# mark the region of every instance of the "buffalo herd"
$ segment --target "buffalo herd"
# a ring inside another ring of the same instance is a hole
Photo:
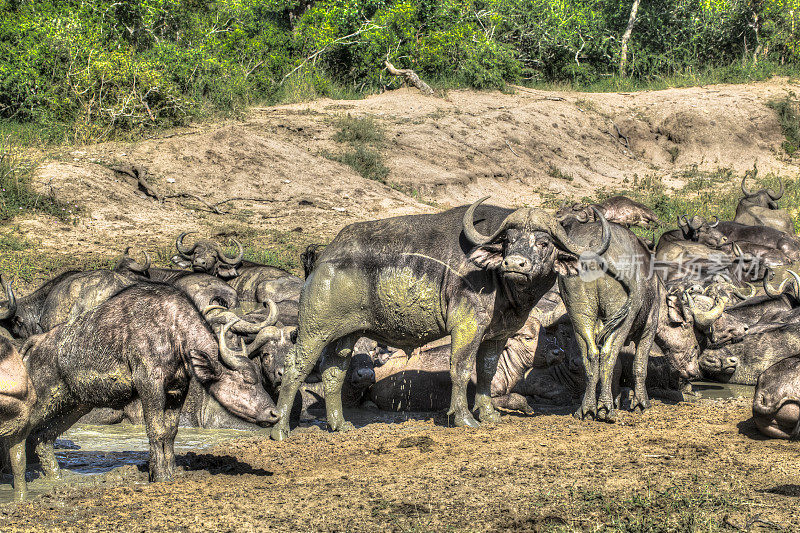
[[[651,208],[620,195],[596,204],[563,205],[555,214],[536,208],[507,209],[478,202],[433,214],[398,217],[348,225],[326,246],[311,245],[301,257],[305,280],[279,268],[247,261],[240,242],[232,255],[221,243],[178,235],[173,268],[155,268],[147,252],[137,261],[127,248],[113,269],[62,272],[26,296],[15,296],[11,283],[0,277],[5,298],[0,304],[0,438],[13,476],[15,498],[25,497],[26,448],[34,451],[46,476],[59,476],[54,439],[75,423],[144,423],[150,443],[150,480],[171,480],[175,469],[174,441],[179,425],[249,429],[269,426],[273,440],[287,439],[292,421],[324,403],[328,428],[337,432],[351,428],[343,408],[424,411],[447,410],[451,424],[472,427],[500,421],[498,409],[529,414],[540,404],[576,406],[575,416],[613,422],[619,409],[645,410],[653,397],[675,402],[693,394],[691,380],[701,379],[754,386],[753,415],[757,428],[768,437],[795,438],[800,432],[800,248],[791,216],[777,205],[785,189],[750,191],[745,181],[733,222],[686,214],[654,243],[629,228],[661,224]]]

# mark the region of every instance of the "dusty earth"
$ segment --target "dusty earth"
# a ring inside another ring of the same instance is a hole
[[[698,402],[657,406],[643,414],[624,414],[616,425],[574,420],[566,410],[544,411],[533,417],[506,415],[500,425],[472,430],[447,427],[444,415],[392,424],[374,423],[344,434],[332,434],[315,427],[298,430],[284,443],[271,442],[266,435],[229,441],[207,451],[179,456],[184,472],[173,484],[146,484],[146,474],[130,466],[99,478],[96,487],[62,485],[52,493],[24,503],[0,505],[0,529],[11,531],[155,530],[186,531],[509,531],[798,531],[800,526],[797,442],[762,439],[749,419],[749,400],[702,400]]]
[[[741,173],[757,162],[760,170],[794,178],[799,169],[781,150],[783,136],[774,111],[765,104],[800,88],[793,80],[777,79],[748,85],[722,85],[632,93],[547,92],[518,87],[510,95],[497,92],[449,91],[444,97],[424,97],[414,90],[404,89],[356,101],[326,100],[251,110],[239,120],[201,124],[135,143],[110,143],[52,150],[43,155],[36,186],[84,209],[75,225],[40,216],[19,217],[16,230],[43,252],[110,256],[128,244],[147,249],[167,249],[178,232],[192,230],[223,237],[256,233],[255,245],[268,248],[287,231],[300,247],[311,242],[326,242],[350,222],[403,214],[430,212],[490,195],[496,205],[558,205],[564,198],[580,198],[601,189],[629,188],[650,176],[659,176],[667,186],[681,186],[679,171],[695,166],[709,171],[728,166]],[[374,118],[386,134],[376,146],[390,171],[385,184],[363,178],[349,167],[325,156],[344,152],[348,145],[333,140],[339,118],[349,115]],[[218,215],[194,198],[170,198],[160,204],[137,189],[135,181],[108,169],[121,163],[147,168],[150,182],[161,194],[190,193],[211,204],[221,202]]]

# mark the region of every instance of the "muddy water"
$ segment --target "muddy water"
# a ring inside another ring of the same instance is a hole
[[[750,385],[744,385],[732,384],[704,381],[696,381],[692,383],[693,392],[700,398],[713,399],[747,398],[752,399],[754,394],[755,387]]]
[[[149,444],[144,426],[123,423],[114,425],[76,425],[63,434],[56,442],[56,456],[62,469],[62,480],[52,481],[44,479],[37,465],[28,467],[29,491],[32,497],[48,492],[60,484],[94,484],[98,482],[94,477],[120,467],[126,467],[118,476],[120,481],[129,478],[133,481],[141,479],[146,481],[146,475],[139,473],[146,470],[149,457]],[[231,439],[256,435],[256,432],[222,429],[182,428],[176,436],[175,447],[176,454],[202,450],[222,443]],[[9,476],[4,476],[0,485],[0,503],[11,501],[12,489]]]

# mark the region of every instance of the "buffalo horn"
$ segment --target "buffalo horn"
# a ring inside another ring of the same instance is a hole
[[[197,242],[190,248],[185,247],[183,244],[183,238],[187,235],[196,232],[183,232],[177,237],[175,245],[177,250],[183,259],[192,260],[191,254],[193,253],[197,246]]]
[[[246,363],[247,352],[247,348],[243,339],[241,339],[242,352],[242,356],[236,354],[227,344],[226,335],[231,326],[241,319],[237,319],[226,322],[220,329],[218,336],[219,350],[220,358],[227,367],[232,370],[236,370],[243,367]]]
[[[474,228],[474,210],[489,197],[484,197],[471,205],[465,213],[462,225],[465,236],[474,244],[478,246],[492,242],[500,236],[508,227],[518,226],[533,231],[543,231],[549,233],[558,247],[568,252],[578,256],[584,253],[593,253],[601,256],[609,247],[611,240],[611,231],[610,224],[596,207],[590,206],[602,226],[602,241],[596,250],[581,247],[567,236],[566,231],[557,221],[554,217],[542,211],[534,209],[518,209],[510,214],[493,234],[489,236],[484,236]]]
[[[750,192],[746,187],[746,182],[747,174],[745,174],[745,175],[742,179],[741,185],[741,189],[744,196],[749,198],[750,197],[754,196],[754,193]]]
[[[270,299],[268,299],[267,303],[269,307],[269,314],[267,318],[260,322],[254,323],[243,320],[238,321],[232,329],[235,333],[243,335],[249,335],[258,334],[263,328],[274,325],[278,316],[278,309],[276,304]]]
[[[784,292],[785,288],[787,284],[790,280],[789,278],[784,279],[780,284],[777,289],[774,289],[769,283],[774,276],[774,271],[768,267],[767,268],[764,276],[763,283],[764,289],[766,294],[772,298],[776,298],[782,296]]]
[[[719,220],[717,216],[713,216],[714,221],[713,223],[709,223],[709,227],[712,228],[714,228],[718,226],[719,222]]]
[[[780,188],[778,193],[775,193],[771,188],[767,190],[767,193],[773,201],[776,201],[783,197],[784,191],[784,184],[781,178],[779,182],[779,183]]]
[[[701,228],[705,222],[706,222],[704,218],[698,215],[694,215],[688,222],[689,227],[693,230],[697,230]]]
[[[129,254],[132,247],[127,247],[124,252],[124,256],[128,257],[127,268],[133,272],[140,274],[145,274],[150,267],[151,263],[151,258],[146,250],[143,251],[145,261],[143,265],[138,262],[132,258]]]
[[[707,311],[703,311],[696,308],[694,301],[690,293],[687,292],[687,298],[695,323],[704,329],[711,327],[716,320],[723,314],[725,303],[719,298],[713,298],[713,305],[711,309]]]
[[[226,256],[224,252],[221,247],[217,244],[216,250],[220,261],[226,264],[231,265],[239,265],[242,261],[244,254],[244,250],[242,245],[237,239],[232,239],[238,248],[238,252],[235,256],[231,257]]]
[[[12,283],[11,281],[6,281],[3,275],[0,273],[0,284],[5,292],[7,297],[7,302],[4,308],[0,308],[0,320],[6,320],[14,316],[17,308],[15,296],[11,287]]]

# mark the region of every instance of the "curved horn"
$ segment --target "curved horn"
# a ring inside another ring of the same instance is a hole
[[[794,286],[794,295],[796,299],[800,299],[800,275],[791,269],[787,269],[787,271],[794,279],[793,288]]]
[[[7,302],[5,308],[0,313],[0,320],[6,320],[12,317],[16,314],[17,306],[15,296],[11,287],[12,283],[11,281],[7,281],[1,273],[0,275],[0,284],[5,292],[7,297]]]
[[[218,244],[216,248],[220,261],[229,265],[237,265],[241,263],[244,255],[244,250],[242,245],[239,241],[234,238],[232,240],[238,248],[238,252],[235,256],[231,257],[226,256],[224,252]]]
[[[776,298],[782,296],[785,289],[786,285],[790,280],[789,278],[784,279],[776,290],[769,283],[774,276],[774,272],[771,268],[767,267],[765,271],[763,282],[763,286],[766,294],[772,298]]]
[[[766,191],[767,193],[773,201],[776,201],[783,197],[785,191],[784,189],[784,185],[783,181],[779,177],[779,182],[780,188],[778,193],[776,194],[771,188]]]
[[[602,240],[597,249],[583,248],[569,238],[566,233],[566,230],[552,218],[548,218],[543,221],[556,243],[561,245],[561,248],[575,255],[579,256],[584,253],[594,254],[599,256],[604,254],[609,248],[611,241],[611,228],[609,223],[600,210],[594,206],[590,206],[595,215],[596,219],[600,222],[602,230]]]
[[[197,247],[196,243],[190,248],[185,247],[183,244],[183,239],[186,235],[197,232],[182,232],[177,238],[175,244],[177,250],[183,259],[192,260],[191,255]]]
[[[698,215],[694,215],[688,222],[689,227],[694,230],[697,230],[701,228],[705,222],[706,222],[704,218]]]
[[[731,284],[731,293],[743,300],[746,300],[755,296],[757,291],[756,287],[749,283],[744,283],[750,290],[750,295],[744,295],[740,287],[735,286]]]
[[[714,219],[714,222],[708,224],[710,228],[714,228],[718,226],[719,222],[719,220],[717,216],[715,214],[712,218]]]
[[[679,215],[677,218],[677,222],[680,228],[689,228],[688,217],[687,213],[683,215]]]
[[[145,261],[143,265],[138,262],[131,257],[129,253],[132,247],[126,247],[123,256],[128,258],[127,268],[133,272],[139,274],[146,274],[149,269],[151,265],[151,258],[146,250],[142,251],[145,257]]]
[[[254,353],[270,340],[280,340],[283,336],[282,329],[271,325],[263,328],[251,343],[247,345],[248,356]]]
[[[491,236],[485,236],[479,232],[477,230],[474,226],[474,213],[477,207],[490,196],[486,196],[471,204],[465,213],[463,218],[462,225],[463,233],[472,244],[479,246],[492,242],[506,229],[506,221],[504,221],[496,231]]]
[[[748,198],[754,196],[755,194],[749,191],[746,187],[746,183],[747,173],[745,173],[745,176],[743,176],[741,184],[741,189],[744,196]]]
[[[696,308],[690,293],[687,293],[687,298],[690,310],[694,318],[695,323],[699,325],[703,329],[709,329],[717,319],[722,315],[725,305],[721,298],[715,297],[714,300],[714,304],[711,309],[707,311],[703,311]]]
[[[581,223],[585,223],[589,222],[590,218],[588,213],[584,210],[579,212],[579,213],[575,215],[577,220]]]
[[[270,299],[268,299],[269,313],[266,319],[258,323],[254,323],[243,320],[238,321],[233,329],[234,333],[245,335],[251,335],[258,334],[263,328],[274,325],[278,317],[279,312],[276,304]]]
[[[236,323],[239,319],[226,322],[220,329],[218,336],[219,352],[221,361],[231,370],[236,370],[244,366],[246,363],[242,358],[246,359],[247,353],[247,349],[243,339],[241,339],[242,352],[243,356],[238,355],[227,346],[226,335],[231,326]]]

